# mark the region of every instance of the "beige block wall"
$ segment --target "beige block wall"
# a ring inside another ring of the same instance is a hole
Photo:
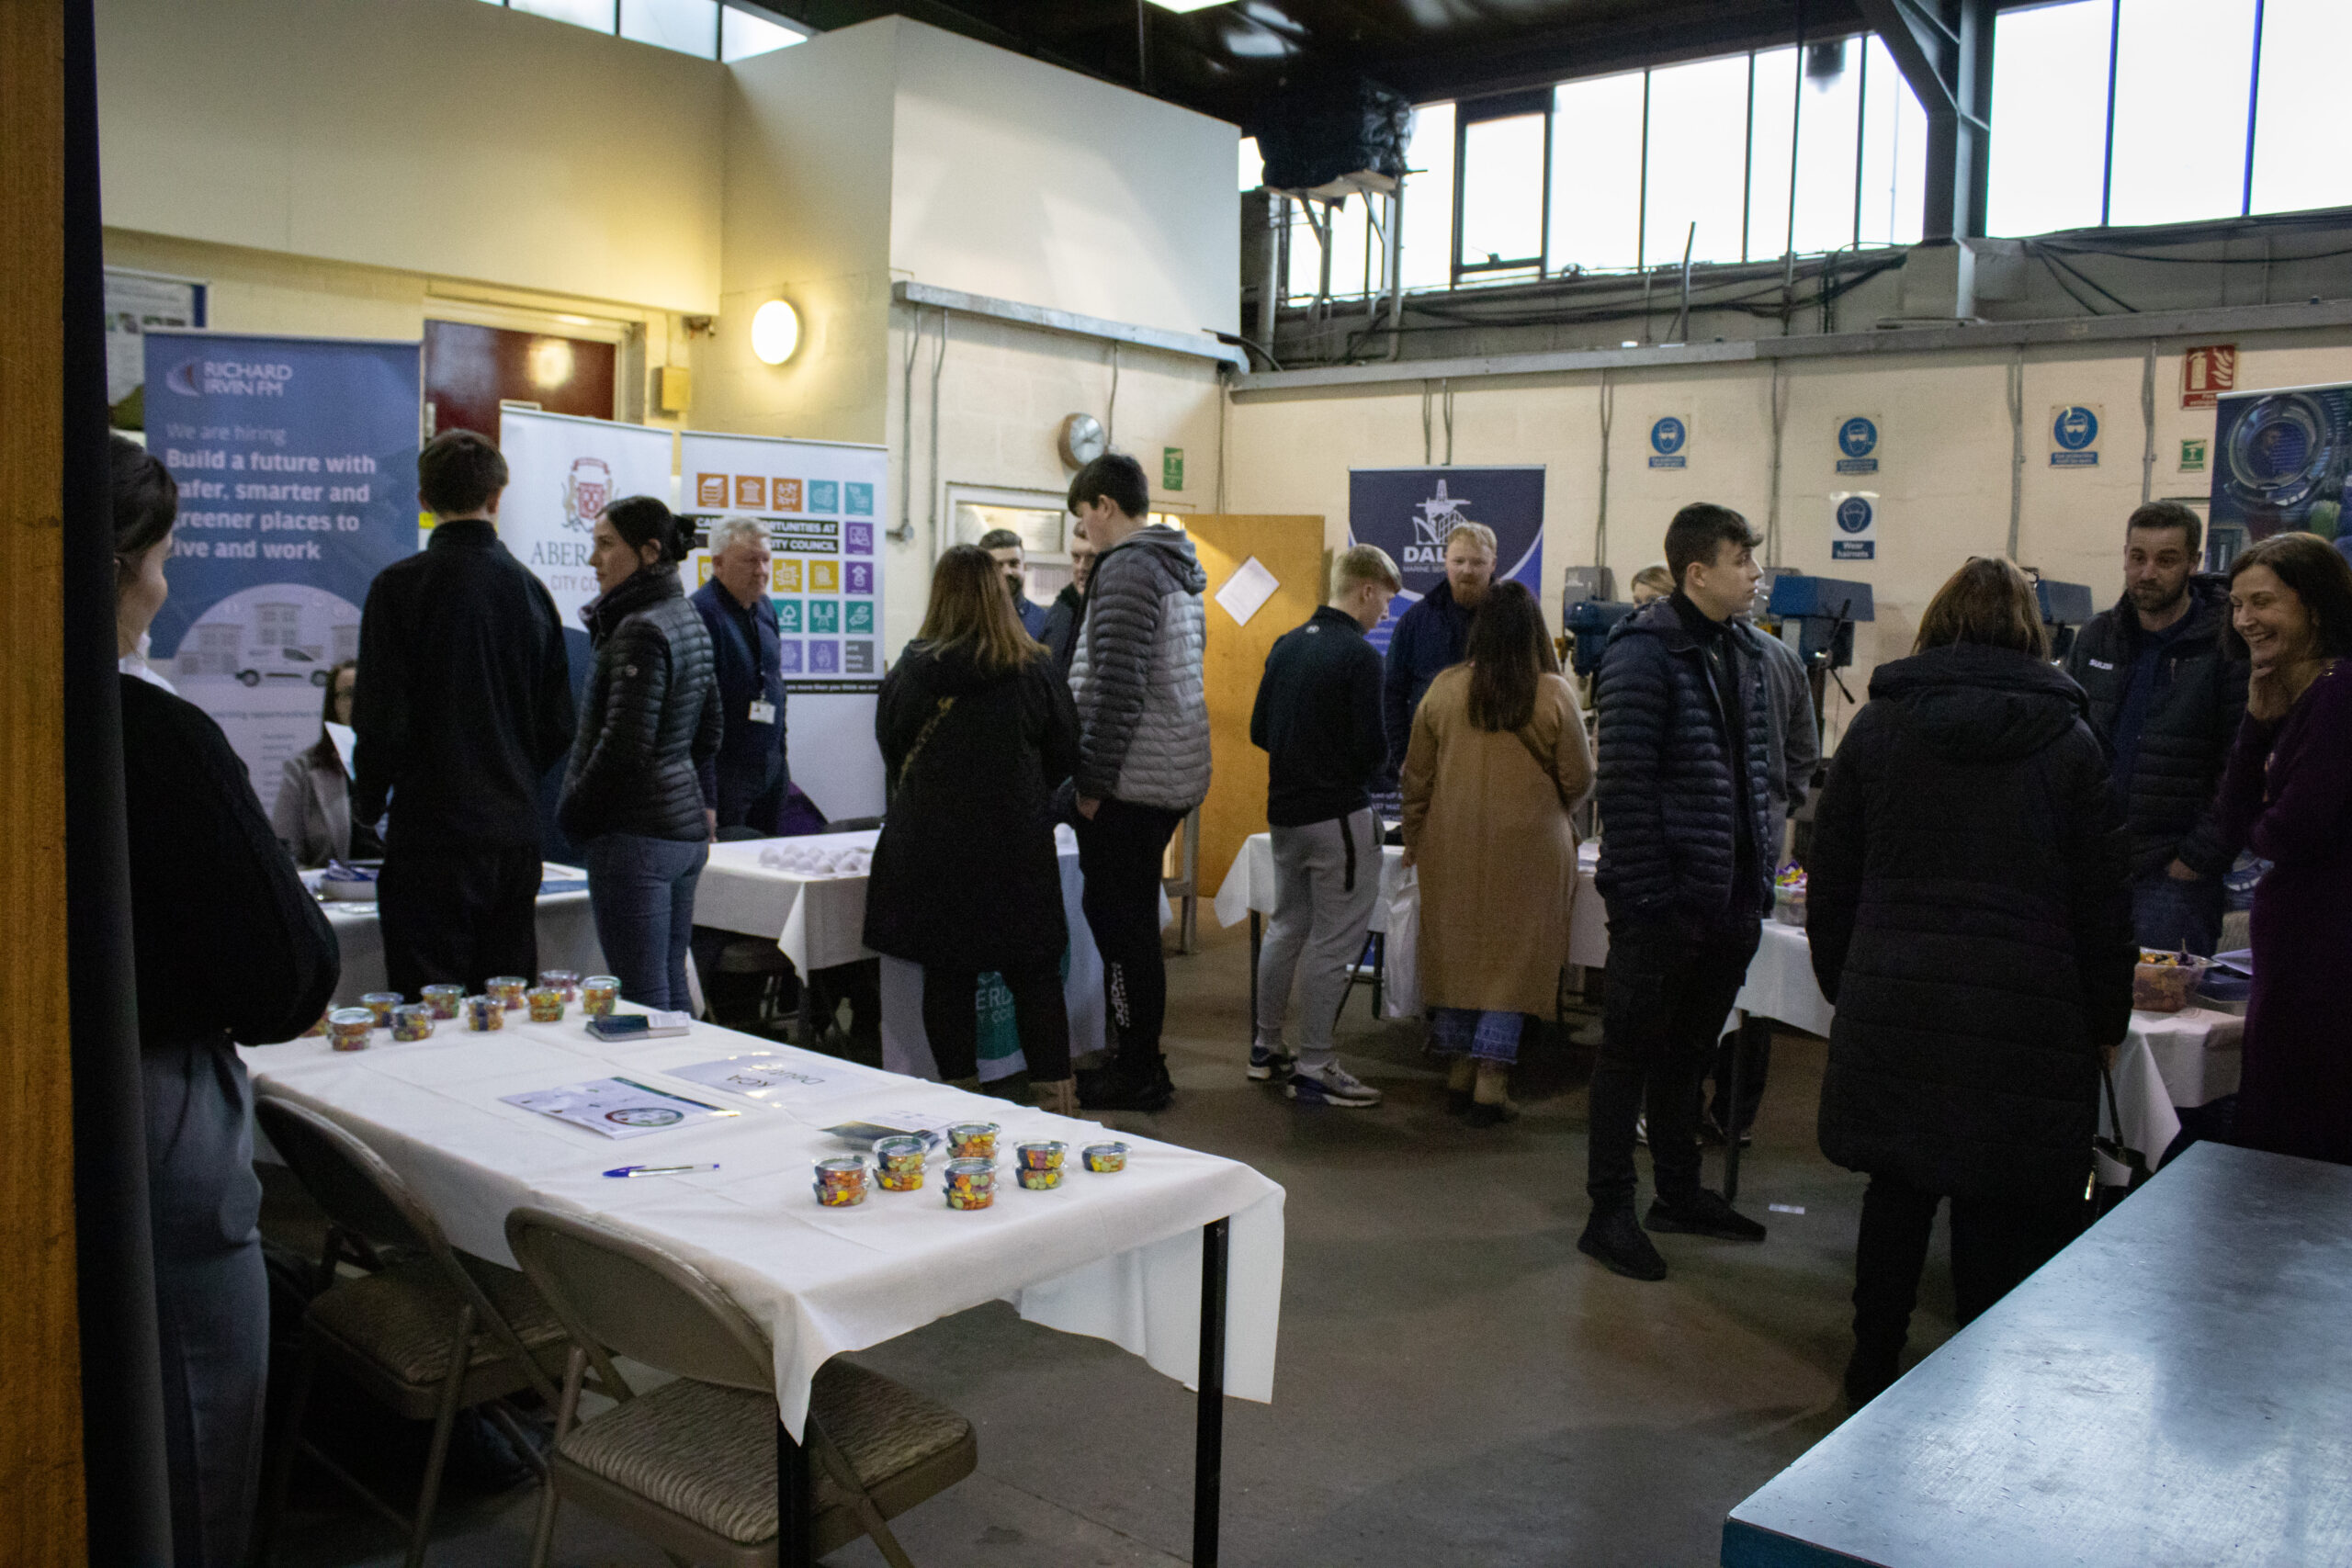
[[[982,318],[948,316],[944,362],[940,357],[942,314],[896,306],[891,311],[887,440],[893,449],[888,525],[911,521],[913,538],[889,545],[884,609],[886,647],[891,659],[920,626],[928,592],[930,561],[954,539],[945,497],[949,484],[1064,494],[1071,474],[1059,458],[1056,437],[1069,412],[1089,412],[1110,427],[1115,446],[1138,457],[1151,484],[1154,504],[1179,511],[1215,512],[1224,470],[1222,395],[1215,362],[1131,347],[1120,349],[1114,409],[1111,344]],[[1160,491],[1161,457],[1170,446],[1185,453],[1185,489],[1171,493]],[[903,443],[906,385],[901,356],[914,341],[911,446]],[[938,377],[937,462],[933,461],[932,384],[935,366]]]
[[[2012,446],[2007,400],[2009,350],[1781,362],[1785,418],[1778,561],[1787,569],[1871,582],[1879,618],[1861,632],[1849,683],[1860,698],[1871,666],[1907,651],[1920,613],[1939,584],[1968,555],[2007,552]],[[2142,492],[2143,346],[2030,347],[2023,358],[2025,448],[2018,558],[2055,580],[2086,582],[2102,604],[2120,592],[2121,525]],[[1771,503],[1771,365],[1752,363],[1612,372],[1607,556],[1622,591],[1634,570],[1660,557],[1663,527],[1679,506],[1701,499],[1736,507],[1762,529]],[[1329,544],[1345,538],[1349,468],[1422,462],[1422,391],[1412,383],[1365,389],[1246,394],[1229,411],[1227,511],[1323,513]],[[1594,560],[1600,481],[1601,377],[1588,373],[1453,382],[1453,462],[1546,465],[1544,608],[1557,626],[1560,569]],[[2352,333],[2335,330],[2241,338],[2240,388],[2352,380]],[[2180,438],[2211,433],[2212,413],[2179,409],[2180,340],[2156,346],[2154,496],[2204,494],[2210,476],[2178,471]],[[1830,560],[1830,493],[1856,489],[1880,495],[1879,558],[1866,565]],[[2105,409],[2101,462],[2095,470],[2052,469],[2048,461],[2052,405],[2098,403]],[[1870,479],[1837,475],[1835,433],[1842,419],[1861,412],[1880,423],[1882,471]],[[1689,422],[1688,468],[1649,468],[1647,431],[1665,413]],[[1433,460],[1444,461],[1442,400],[1432,399]],[[1833,725],[1851,711],[1833,696]]]
[[[102,174],[107,222],[119,228],[427,275],[707,314],[718,302],[723,65],[469,0],[103,0],[96,11]]]

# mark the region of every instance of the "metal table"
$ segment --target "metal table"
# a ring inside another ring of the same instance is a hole
[[[2345,1351],[2352,1311],[2352,1168],[2206,1143],[2194,1146],[2031,1278],[1736,1509],[1726,1521],[1720,1561],[1729,1568],[1869,1563],[1926,1568],[2047,1563],[2080,1568],[2146,1568],[2146,1564],[2313,1564],[2352,1562],[2352,1359]]]

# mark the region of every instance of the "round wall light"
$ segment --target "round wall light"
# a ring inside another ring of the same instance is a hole
[[[797,348],[800,333],[800,324],[797,310],[787,302],[777,299],[762,304],[753,316],[751,331],[753,352],[760,360],[770,365],[779,365],[789,359]]]

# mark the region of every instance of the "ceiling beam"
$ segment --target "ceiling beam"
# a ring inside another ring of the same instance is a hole
[[[1992,60],[1996,0],[1855,0],[1863,17],[1887,48],[1928,116],[1927,177],[1923,215],[1923,239],[1930,244],[1982,235],[1984,231],[1989,152]]]

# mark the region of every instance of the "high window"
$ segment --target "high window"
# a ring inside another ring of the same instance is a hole
[[[805,34],[754,11],[717,0],[486,0],[492,4],[703,58],[734,62],[805,41]]]

